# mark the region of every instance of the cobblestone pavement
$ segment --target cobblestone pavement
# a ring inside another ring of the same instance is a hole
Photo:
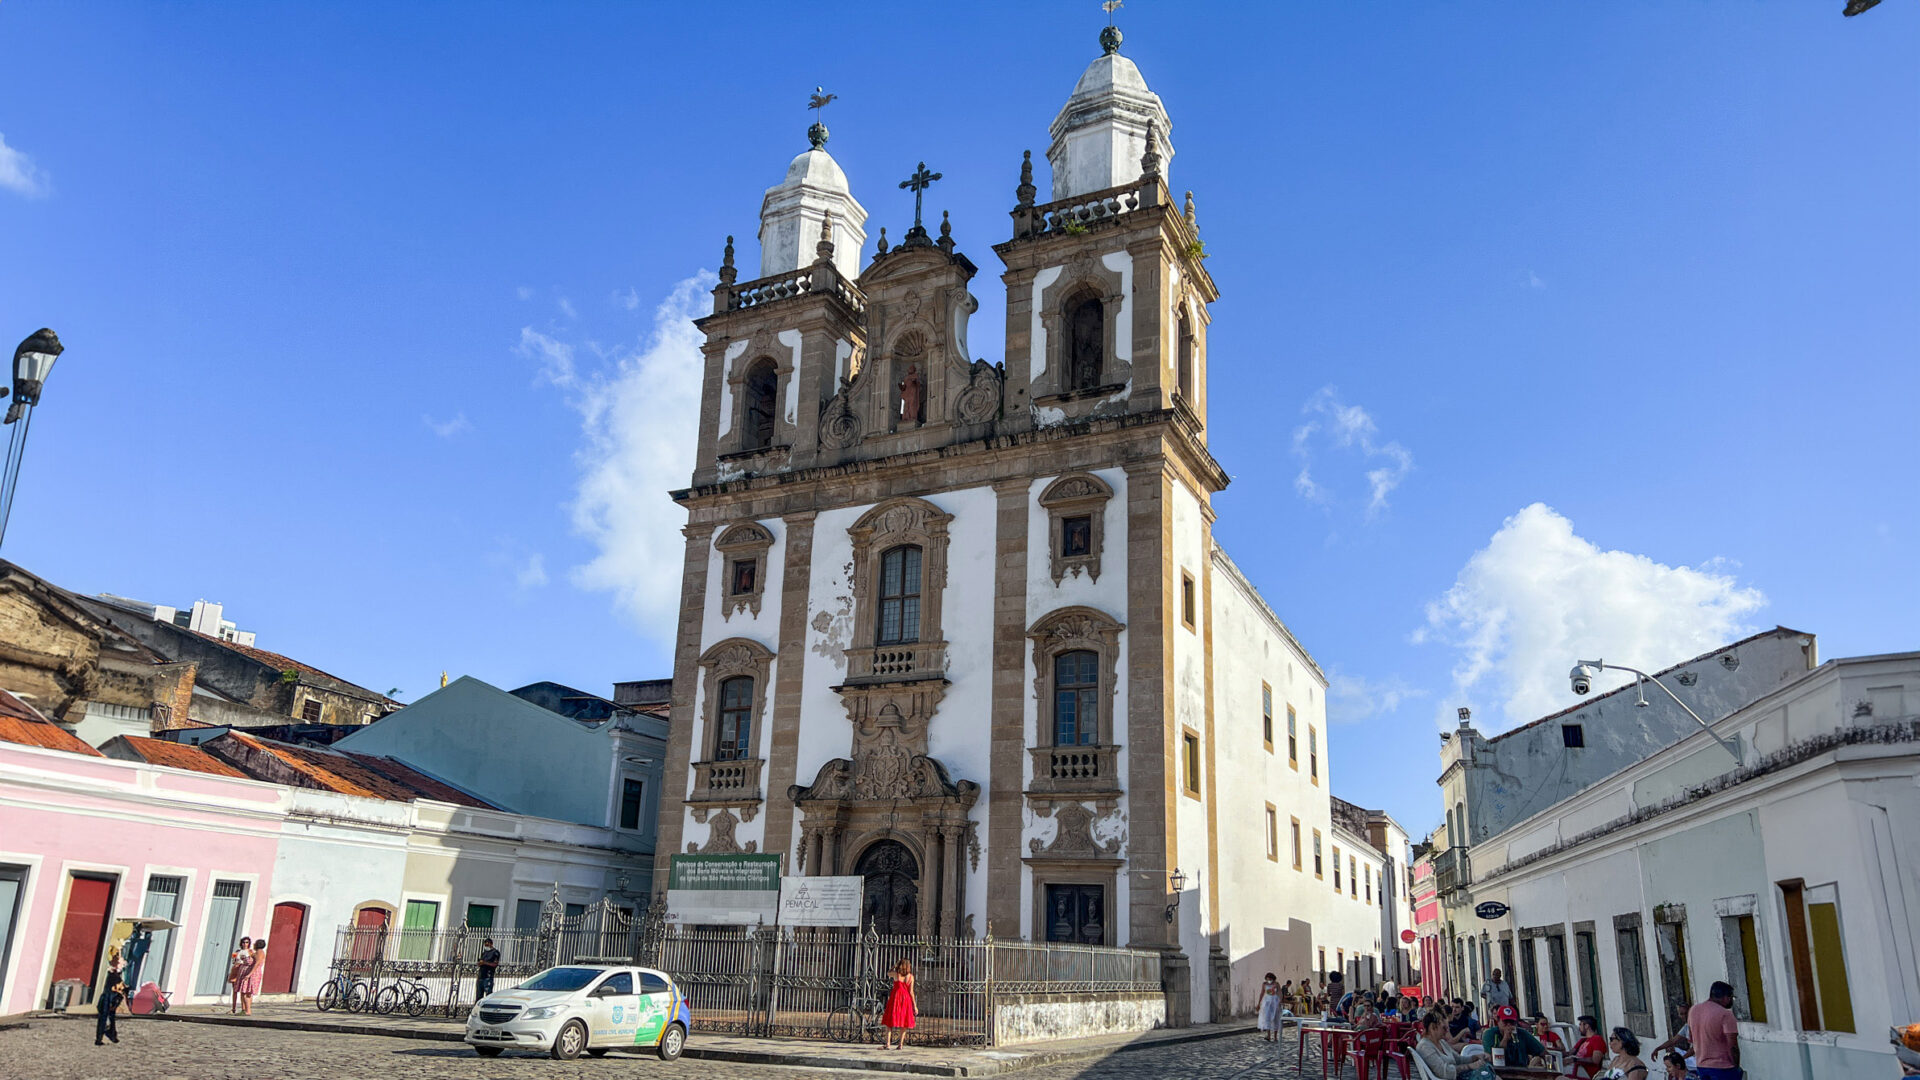
[[[563,1062],[528,1054],[481,1060],[463,1045],[401,1039],[151,1021],[122,1021],[120,1045],[93,1046],[93,1024],[82,1020],[48,1019],[0,1032],[0,1076],[13,1080],[174,1080],[413,1080],[517,1078],[607,1080],[791,1080],[803,1076],[874,1077],[887,1074],[684,1060],[668,1065],[649,1055],[615,1053],[605,1058]],[[1289,1044],[1269,1045],[1250,1035],[1124,1052],[1096,1061],[1045,1066],[1006,1075],[1036,1080],[1300,1080]],[[1310,1061],[1307,1072],[1318,1078],[1317,1066]]]

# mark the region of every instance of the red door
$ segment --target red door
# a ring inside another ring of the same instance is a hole
[[[366,965],[381,957],[384,947],[389,915],[384,909],[366,907],[357,910],[349,956],[356,965]]]
[[[101,960],[114,884],[114,880],[74,875],[71,880],[67,906],[55,958],[52,981],[78,980],[88,986],[90,994]]]
[[[264,994],[288,994],[294,992],[294,983],[302,942],[307,906],[296,903],[284,902],[274,905],[268,940],[268,957],[262,989]]]

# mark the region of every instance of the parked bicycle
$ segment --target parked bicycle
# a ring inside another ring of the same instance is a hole
[[[885,1031],[882,1023],[884,1003],[877,997],[855,995],[848,1004],[829,1012],[826,1024],[826,1031],[830,1038],[846,1043],[877,1041],[876,1033]]]
[[[365,1010],[374,996],[374,987],[367,979],[355,980],[344,970],[336,970],[316,995],[315,1006],[322,1011],[329,1011],[337,1007],[356,1012]]]
[[[374,1009],[382,1015],[390,1014],[403,1005],[409,1016],[417,1017],[425,1013],[429,1005],[429,991],[424,983],[402,975],[394,977],[391,983],[380,989],[374,1000]]]

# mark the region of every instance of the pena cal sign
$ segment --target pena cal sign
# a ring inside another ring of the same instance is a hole
[[[671,856],[667,894],[667,921],[676,923],[753,926],[774,924],[778,915],[780,891],[780,857],[775,854],[681,854]]]
[[[864,878],[857,876],[788,877],[781,884],[779,921],[782,926],[817,926],[856,927],[861,925]]]

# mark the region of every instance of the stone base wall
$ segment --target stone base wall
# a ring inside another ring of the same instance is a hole
[[[1140,1032],[1166,1026],[1166,999],[1162,993],[1114,993],[995,995],[993,1023],[995,1046],[1008,1046],[1058,1040]]]

